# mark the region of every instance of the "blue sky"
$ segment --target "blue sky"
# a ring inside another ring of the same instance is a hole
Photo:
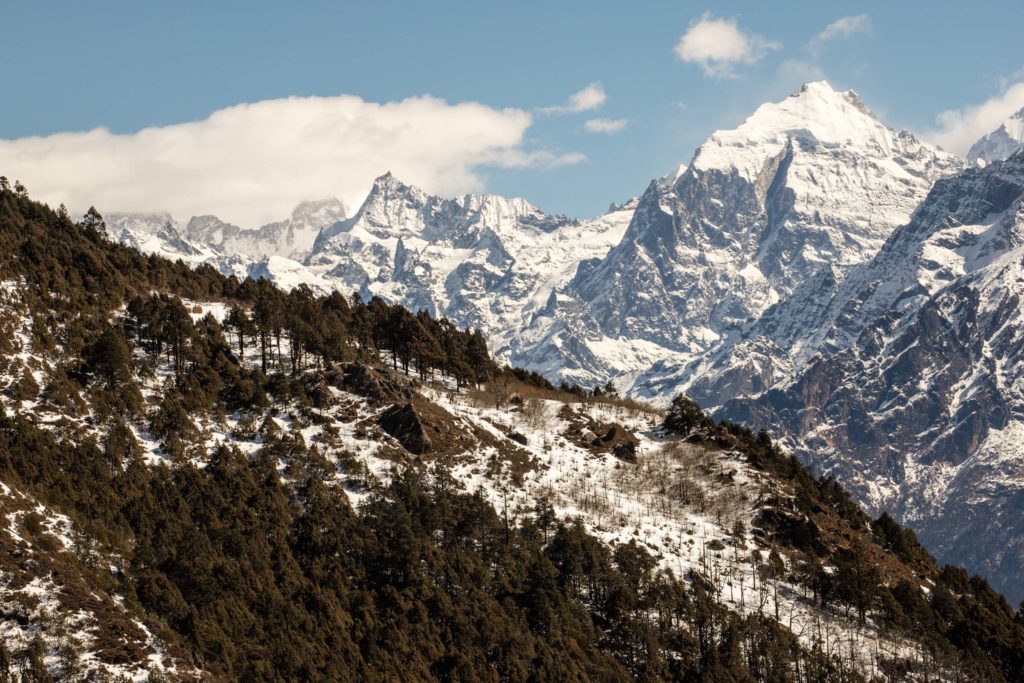
[[[887,123],[942,140],[963,139],[995,115],[979,105],[1008,107],[1017,101],[1012,86],[1022,79],[1024,2],[718,2],[528,2],[506,3],[455,2],[279,3],[249,2],[3,2],[4,28],[0,42],[0,141],[106,127],[116,140],[141,129],[202,120],[226,106],[286,97],[354,95],[366,102],[386,103],[426,94],[453,104],[472,100],[498,112],[509,107],[523,113],[499,137],[431,164],[419,158],[396,161],[430,189],[452,192],[467,188],[525,197],[545,210],[587,216],[642,190],[650,179],[689,159],[695,147],[715,128],[735,126],[762,101],[781,99],[807,78],[826,76],[836,87],[856,89]],[[45,198],[81,203],[85,191],[99,193],[112,208],[138,209],[138,202],[163,200],[156,187],[122,200],[80,180],[86,171],[31,163],[30,154],[62,154],[61,138],[50,138],[47,146],[0,146],[0,173],[24,169],[30,190],[40,187]],[[687,62],[676,49],[683,35],[703,21],[732,24],[750,50],[718,62],[702,61],[692,49]],[[606,98],[599,107],[579,112],[545,113],[591,83],[598,83]],[[168,192],[196,193],[155,171],[119,175],[105,168],[99,174],[111,184],[133,180],[165,185]],[[446,128],[427,128],[415,135],[442,138],[445,131],[492,125],[483,119],[466,123],[462,113],[450,117]],[[587,132],[587,120],[623,121],[618,132]],[[844,17],[857,19],[832,30],[832,39],[812,42],[829,25]],[[286,190],[265,212],[277,212],[302,189]],[[382,143],[367,164],[388,165],[388,147]],[[91,146],[65,152],[87,164]],[[357,186],[369,168],[339,180]],[[169,199],[162,208],[185,210],[192,206]],[[262,214],[238,209],[238,220],[254,220]],[[214,167],[231,149],[226,146],[207,162]],[[440,104],[423,117],[448,117]],[[302,176],[297,159],[287,173]],[[267,117],[267,136],[279,127]]]

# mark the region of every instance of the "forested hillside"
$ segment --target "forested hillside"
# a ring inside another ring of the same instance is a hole
[[[279,290],[265,281],[227,279],[209,266],[194,269],[110,243],[94,210],[78,224],[3,183],[0,200],[0,681],[86,680],[122,677],[135,680],[787,681],[944,680],[1017,681],[1024,679],[1024,619],[981,579],[935,563],[913,536],[886,516],[871,520],[833,480],[817,479],[763,434],[709,420],[695,404],[680,396],[666,414],[615,398],[613,386],[590,392],[495,364],[480,333],[376,300]]]

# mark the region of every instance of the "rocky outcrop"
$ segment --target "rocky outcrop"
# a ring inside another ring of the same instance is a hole
[[[374,403],[393,401],[408,400],[411,394],[407,387],[401,385],[380,372],[362,363],[350,362],[335,368],[328,376],[329,381],[339,388],[354,394],[365,397]]]
[[[416,410],[411,403],[396,404],[384,410],[378,418],[378,424],[382,430],[394,438],[408,451],[417,455],[422,455],[431,450],[433,444],[426,431],[424,424]]]

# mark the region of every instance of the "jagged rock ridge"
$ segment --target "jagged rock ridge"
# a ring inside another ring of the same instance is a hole
[[[967,153],[967,159],[971,162],[983,166],[996,161],[1005,160],[1024,145],[1024,109],[1021,109],[1003,121],[999,127],[974,143]]]
[[[790,446],[824,472],[835,474],[873,510],[889,510],[916,529],[927,544],[944,561],[961,562],[990,576],[1013,600],[1022,598],[1020,578],[1024,573],[1024,527],[1020,522],[1024,456],[1019,444],[1024,430],[1024,357],[1024,321],[1019,310],[1024,281],[1024,152],[938,183],[908,224],[895,233],[873,260],[856,267],[838,284],[818,283],[821,304],[810,308],[800,296],[783,302],[753,326],[748,344],[771,348],[790,365],[769,390],[746,396],[728,386],[728,377],[713,367],[710,375],[721,383],[705,382],[703,389],[727,400],[719,411],[721,416],[771,428],[788,436]],[[762,367],[771,367],[771,357],[760,358]]]

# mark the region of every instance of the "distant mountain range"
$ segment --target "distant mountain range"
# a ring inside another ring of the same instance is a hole
[[[387,174],[377,179],[360,209],[352,217],[338,201],[306,202],[287,220],[249,231],[206,216],[179,223],[169,216],[106,215],[108,230],[117,241],[192,264],[210,263],[226,274],[267,278],[287,289],[306,284],[316,292],[357,291],[482,330],[497,358],[587,387],[611,380],[625,393],[661,404],[683,391],[719,415],[773,430],[806,460],[849,485],[872,511],[888,510],[919,531],[937,556],[982,571],[1015,601],[1024,598],[1023,454],[1018,449],[1024,416],[1018,388],[1020,227],[1022,112],[977,142],[964,160],[883,124],[852,91],[840,92],[823,82],[808,84],[781,102],[762,105],[737,129],[715,132],[680,169],[651,182],[644,193],[589,221],[549,215],[523,200],[480,194],[451,199],[434,197]]]

